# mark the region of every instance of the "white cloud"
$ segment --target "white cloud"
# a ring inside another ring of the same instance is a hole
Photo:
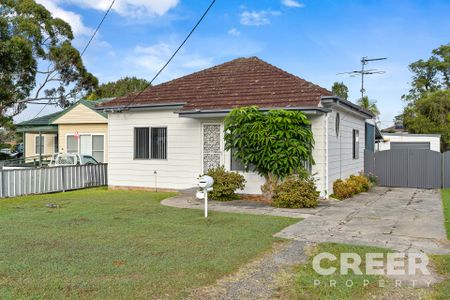
[[[240,14],[240,22],[242,25],[253,26],[258,26],[270,24],[270,20],[269,17],[272,16],[276,16],[282,14],[278,11],[265,10],[261,10],[259,11],[245,11]]]
[[[157,16],[161,16],[167,13],[171,9],[177,6],[180,0],[116,0],[112,10],[119,14],[123,16],[132,17]],[[83,7],[104,11],[108,9],[111,3],[111,0],[65,0],[66,2],[79,5]]]
[[[151,78],[167,61],[172,54],[176,46],[163,42],[161,42],[156,44],[148,46],[137,46],[125,60],[125,63],[133,68],[135,70],[130,73],[147,78]],[[194,53],[188,53],[182,50],[162,73],[160,78],[157,81],[159,82],[179,77],[183,75],[209,67],[213,64],[213,59],[209,57],[204,57]]]
[[[241,32],[239,30],[235,28],[231,28],[228,32],[228,34],[229,34],[233,36],[237,36],[236,37],[240,36]]]
[[[294,0],[282,0],[281,3],[285,6],[289,7],[293,7],[297,8],[304,7],[304,4]]]
[[[41,4],[47,8],[51,12],[53,16],[61,19],[65,21],[70,24],[73,32],[75,36],[90,35],[93,31],[93,29],[85,25],[83,22],[81,15],[70,11],[65,10],[58,6],[59,1],[45,0],[36,0],[37,3]]]

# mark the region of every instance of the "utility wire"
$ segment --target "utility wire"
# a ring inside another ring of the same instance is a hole
[[[96,28],[93,34],[86,45],[80,54],[81,58],[86,51],[89,46],[96,35],[98,31],[102,25],[107,16],[111,10],[116,0],[113,0],[110,5],[109,7],[103,16],[100,22]]]
[[[203,20],[206,16],[214,4],[215,4],[216,0],[213,0],[204,12],[200,18],[192,29],[179,46],[164,65],[162,67],[155,75],[147,85],[147,86],[140,91],[128,104],[124,106],[124,110],[128,108],[145,90],[151,86],[154,81],[162,72],[169,64],[188,40]]]
[[[82,57],[88,48],[98,32],[104,21],[111,10],[116,1],[117,0],[112,0],[112,1],[109,7],[103,16],[101,20],[94,31],[87,43],[83,49],[80,54],[80,57]],[[49,100],[41,109],[30,121],[36,119],[42,112],[45,108],[45,107],[51,103],[51,100]],[[53,78],[55,76],[54,74]]]

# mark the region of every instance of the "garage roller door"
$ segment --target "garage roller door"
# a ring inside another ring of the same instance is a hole
[[[390,144],[390,148],[391,150],[402,149],[413,149],[430,150],[430,142],[391,142]]]

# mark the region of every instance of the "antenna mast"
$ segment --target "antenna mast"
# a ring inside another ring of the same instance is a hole
[[[382,58],[375,58],[371,59],[365,56],[361,58],[361,70],[357,70],[353,71],[338,73],[338,75],[341,74],[348,74],[353,77],[357,76],[361,76],[361,87],[360,91],[361,93],[361,98],[363,98],[365,93],[364,84],[364,76],[366,75],[379,74],[383,74],[386,72],[385,71],[374,69],[370,69],[366,70],[365,67],[369,62],[374,61],[384,60],[388,59],[386,57]]]

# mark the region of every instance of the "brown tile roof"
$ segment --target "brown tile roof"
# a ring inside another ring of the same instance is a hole
[[[201,110],[228,109],[245,106],[256,105],[262,108],[279,107],[318,107],[321,96],[333,96],[330,91],[280,69],[255,57],[240,58],[173,80],[154,86],[146,90],[137,98],[133,95],[124,96],[99,105],[98,107],[113,107],[178,103],[187,103],[183,106],[182,111]]]
[[[401,127],[399,128],[398,126],[394,125],[395,126],[391,126],[381,130],[381,132],[386,133],[405,133],[408,131],[405,128]]]

